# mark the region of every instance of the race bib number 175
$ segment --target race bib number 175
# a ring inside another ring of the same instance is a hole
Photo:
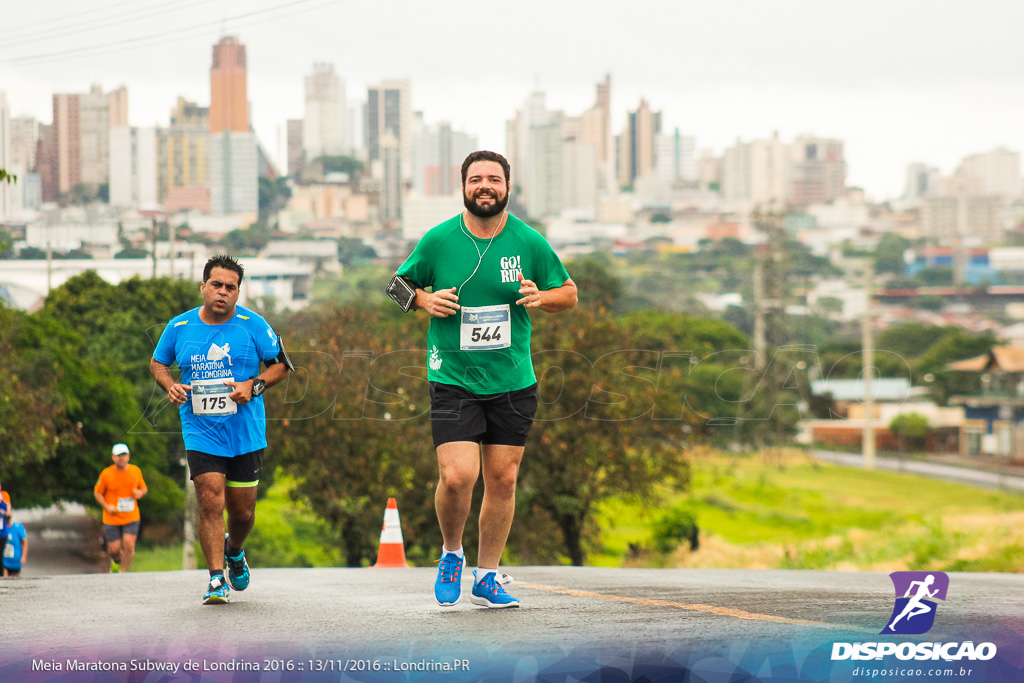
[[[192,406],[194,414],[199,415],[212,416],[227,415],[237,413],[237,404],[229,398],[229,394],[233,391],[232,387],[224,384],[225,378],[211,380],[195,380],[191,381],[192,391]]]

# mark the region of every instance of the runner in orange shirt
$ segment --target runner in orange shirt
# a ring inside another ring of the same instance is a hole
[[[94,497],[103,509],[103,525],[111,561],[110,573],[129,572],[134,555],[135,543],[140,529],[140,513],[136,502],[148,492],[140,468],[129,464],[130,452],[126,443],[114,444],[112,451],[113,464],[102,471],[94,489]]]
[[[11,514],[12,510],[11,500],[8,492],[2,489],[2,485],[0,485],[0,557],[2,557],[6,547],[9,525],[6,517]]]

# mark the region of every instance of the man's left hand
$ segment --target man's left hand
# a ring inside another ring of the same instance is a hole
[[[522,305],[527,308],[536,308],[541,306],[541,293],[537,286],[532,280],[525,279],[521,273],[517,276],[521,285],[519,291],[524,297],[516,302],[517,305]]]
[[[241,382],[225,381],[224,384],[235,388],[228,397],[237,404],[243,405],[251,401],[253,380],[247,380]]]

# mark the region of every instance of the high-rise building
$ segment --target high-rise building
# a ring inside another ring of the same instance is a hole
[[[324,155],[349,155],[352,151],[352,144],[348,136],[349,126],[344,81],[335,73],[333,65],[329,63],[316,63],[314,67],[314,73],[305,77],[305,110],[303,126],[303,145],[307,159],[312,160]]]
[[[111,206],[123,208],[135,208],[155,205],[158,199],[157,132],[155,128],[141,128],[126,126],[117,126],[110,129],[109,150],[109,197]]]
[[[368,87],[364,132],[367,158],[372,170],[382,158],[382,139],[390,134],[397,142],[403,179],[411,179],[414,141],[414,119],[411,101],[411,82],[407,80],[385,80],[380,85]]]
[[[0,168],[12,172],[11,165],[11,122],[8,103],[4,92],[0,92]],[[13,213],[14,205],[14,188],[6,181],[0,179],[0,223],[10,219]]]
[[[11,142],[10,163],[11,167],[22,168],[27,172],[36,170],[36,159],[39,136],[39,122],[33,117],[11,117]]]
[[[247,86],[246,49],[235,37],[224,37],[213,49],[213,62],[211,70],[211,104],[209,112],[210,135],[209,148],[210,204],[213,214],[258,213],[258,156],[255,136],[251,131],[248,112]]]
[[[680,134],[679,128],[675,128],[672,134],[660,135],[656,138],[656,158],[655,171],[659,180],[673,184],[681,182],[696,182],[697,176],[695,153],[695,139],[691,136],[684,136]]]
[[[547,110],[545,102],[545,93],[538,91],[529,95],[523,106],[506,126],[508,158],[511,168],[511,181],[518,194],[517,198],[525,207],[530,217],[539,218],[559,215],[563,207],[562,199],[563,185],[563,144],[569,130],[574,141],[579,128],[579,120],[565,117],[562,111]]]
[[[910,201],[915,201],[927,196],[935,194],[940,191],[941,175],[938,168],[928,166],[922,163],[913,163],[908,165],[906,172],[905,187],[903,198]]]
[[[41,202],[56,202],[59,191],[59,175],[58,150],[56,136],[56,125],[39,125],[39,137],[36,155],[36,167],[40,180]]]
[[[305,154],[303,145],[304,127],[304,121],[301,119],[289,119],[287,122],[287,174],[296,182],[300,181],[305,164]]]
[[[123,87],[105,94],[100,85],[93,85],[87,94],[54,94],[53,99],[53,124],[55,131],[58,177],[58,191],[62,193],[69,192],[75,185],[82,183],[97,186],[108,181],[109,169],[109,131],[112,126],[123,126],[128,124],[127,90]]]
[[[402,189],[401,166],[401,153],[398,139],[392,135],[385,135],[380,142],[380,165],[382,169],[380,200],[380,219],[382,223],[394,225],[400,223],[402,216]]]
[[[195,210],[210,213],[210,187],[209,154],[210,129],[209,110],[179,96],[170,116],[170,126],[158,133],[159,200],[167,211]]]
[[[229,36],[222,39],[213,47],[213,61],[211,71],[211,104],[209,110],[209,118],[210,132],[214,134],[224,132],[250,132],[250,127],[247,94],[247,71],[246,48],[234,37]]]
[[[645,176],[655,170],[655,141],[661,130],[661,112],[652,112],[646,100],[642,100],[636,112],[628,112],[626,126],[619,139],[618,180],[621,185],[631,185],[636,178]]]
[[[960,164],[955,174],[961,190],[969,196],[997,196],[1004,202],[1009,203],[1021,198],[1023,188],[1019,153],[1010,151],[1005,148],[997,148],[987,152],[968,156]]]
[[[466,156],[477,149],[477,138],[463,132],[452,130],[451,124],[446,121],[429,126],[423,125],[418,127],[415,137],[414,156],[413,190],[418,194],[425,197],[438,196],[447,196],[459,193],[461,185],[461,165]]]
[[[847,167],[844,157],[844,145],[841,140],[820,138],[812,136],[800,136],[790,145],[791,157],[788,199],[794,205],[824,204],[843,196],[846,191],[845,183]]]
[[[996,196],[969,196],[963,194],[955,196],[928,196],[922,205],[921,219],[922,235],[935,240],[942,244],[956,244],[961,238],[970,238],[985,243],[1000,243],[1004,238],[1001,220],[1000,199]]]
[[[790,161],[785,147],[775,134],[772,139],[744,143],[738,140],[734,146],[725,150],[722,160],[721,185],[723,199],[745,208],[782,208],[787,200],[788,177]]]

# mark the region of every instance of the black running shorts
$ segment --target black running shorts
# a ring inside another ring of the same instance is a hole
[[[120,542],[125,535],[130,535],[138,537],[141,525],[140,520],[121,525],[113,525],[103,524],[105,537],[108,543]]]
[[[466,441],[494,445],[525,446],[538,407],[537,384],[518,390],[495,394],[479,395],[459,386],[430,381],[431,411],[431,425],[435,448],[441,444],[458,441]]]
[[[252,452],[232,457],[218,456],[198,451],[186,450],[191,479],[195,479],[198,475],[210,472],[216,472],[226,476],[226,486],[240,488],[257,486],[260,478],[264,452],[264,448]]]

